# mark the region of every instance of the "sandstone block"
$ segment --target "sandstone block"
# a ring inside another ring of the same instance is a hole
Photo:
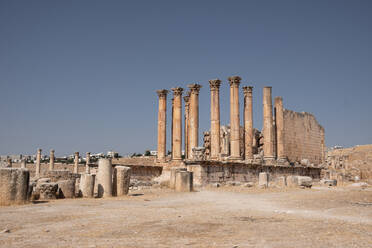
[[[174,189],[175,189],[176,176],[176,172],[179,171],[186,171],[186,168],[182,168],[176,167],[175,168],[171,168],[170,171],[170,177],[169,184],[169,188]]]
[[[297,176],[298,184],[298,186],[310,187],[308,188],[312,187],[312,179],[311,177],[303,176]]]
[[[282,176],[280,177],[278,177],[277,180],[277,186],[281,187],[285,187],[287,186],[286,177]]]
[[[127,195],[129,191],[130,181],[131,173],[131,169],[130,167],[122,166],[116,166],[114,170],[113,185],[113,191],[114,195],[118,196]]]
[[[57,182],[58,186],[58,198],[74,198],[75,196],[75,180],[73,179],[69,179],[71,180],[67,180],[59,181]]]
[[[193,173],[188,171],[177,171],[176,174],[175,186],[175,190],[178,192],[191,192],[193,189]]]
[[[57,183],[42,183],[37,185],[36,192],[39,193],[41,201],[42,200],[57,199],[58,185]]]
[[[30,175],[29,171],[27,169],[7,168],[0,168],[0,205],[23,204],[27,202],[28,198],[28,191]]]
[[[286,182],[288,187],[296,187],[298,184],[298,176],[287,176],[286,178]]]
[[[80,196],[90,198],[94,197],[94,191],[95,179],[95,175],[91,174],[82,174],[80,180],[80,184],[79,189],[80,187],[79,195],[82,195]]]
[[[264,172],[260,172],[262,173],[259,173],[259,187],[266,188],[268,187],[269,178],[268,173]]]

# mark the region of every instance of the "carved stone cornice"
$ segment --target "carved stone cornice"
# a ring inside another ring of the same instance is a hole
[[[198,84],[188,84],[190,85],[186,85],[189,87],[191,94],[195,94],[198,95],[200,90],[200,89],[202,86]]]
[[[253,86],[243,86],[242,88],[245,96],[251,95],[252,94]]]
[[[164,89],[160,89],[162,90],[158,90],[156,91],[160,99],[161,98],[165,98],[167,96],[168,90]]]
[[[212,91],[215,90],[219,90],[219,88],[221,84],[221,80],[217,79],[212,79],[214,80],[209,80],[210,88]]]
[[[230,85],[231,86],[239,86],[241,79],[239,76],[232,76],[228,78]]]
[[[179,87],[176,87],[171,89],[173,92],[174,96],[182,96],[183,88]]]

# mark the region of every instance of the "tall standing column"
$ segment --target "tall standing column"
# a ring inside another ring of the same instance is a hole
[[[184,97],[185,104],[185,108],[184,129],[184,140],[185,158],[188,159],[189,157],[189,143],[188,145],[189,137],[188,139],[189,133],[189,111],[190,101],[189,103],[190,97],[190,91],[188,91]]]
[[[199,93],[200,89],[202,86],[198,84],[189,84],[188,86],[190,90],[190,96],[189,117],[189,148],[189,158],[192,158],[192,150],[194,147],[198,147],[198,141],[199,137],[198,133],[199,123]]]
[[[159,96],[158,117],[158,139],[157,150],[158,148],[157,154],[157,158],[158,162],[165,162],[166,154],[166,107],[167,103],[166,102],[168,90],[163,89],[161,90],[157,90],[158,98]]]
[[[172,159],[175,160],[182,160],[182,96],[183,88],[179,87],[175,88],[172,88],[172,89],[174,96],[174,107],[172,119],[173,123],[173,142]]]
[[[49,167],[49,171],[55,170],[54,169],[54,162],[55,152],[52,148],[52,150],[50,150],[50,156]]]
[[[35,170],[36,177],[39,177],[40,176],[41,168],[40,169],[41,163],[40,165],[41,161],[41,155],[42,149],[38,149],[37,151],[36,160],[36,172]]]
[[[78,169],[79,157],[79,152],[75,152],[74,157],[74,173],[78,173]]]
[[[230,146],[231,148],[230,159],[235,160],[240,160],[242,159],[240,153],[240,122],[239,99],[239,86],[241,78],[237,76],[233,76],[228,78],[230,82],[230,131],[231,137]]]
[[[86,155],[86,174],[90,174],[90,166],[89,168],[90,160],[90,152],[87,152]]]
[[[275,159],[274,150],[274,134],[273,123],[272,102],[272,87],[264,87],[263,92],[263,130],[264,142],[263,146],[264,154],[264,160],[270,160]]]
[[[276,128],[276,132],[277,156],[278,160],[286,160],[286,157],[284,149],[284,122],[283,105],[283,101],[282,97],[275,97],[275,114]]]
[[[245,86],[243,87],[244,97],[244,120],[245,140],[245,160],[249,161],[253,159],[253,108],[252,93],[253,87],[251,86]]]
[[[220,110],[219,89],[221,84],[221,80],[217,79],[213,79],[215,80],[209,80],[210,87],[211,93],[211,122],[210,139],[211,145],[210,143],[211,149],[211,159],[214,160],[218,159],[220,154]]]

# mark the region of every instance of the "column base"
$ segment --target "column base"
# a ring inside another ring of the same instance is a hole
[[[278,158],[277,161],[278,165],[286,165],[286,166],[290,164],[287,158]]]

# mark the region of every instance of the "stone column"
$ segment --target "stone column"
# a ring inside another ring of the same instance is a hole
[[[36,169],[35,173],[36,177],[39,177],[40,175],[41,170],[40,166],[42,165],[40,165],[41,161],[41,155],[42,149],[38,149],[37,151],[36,160]]]
[[[165,162],[166,154],[166,114],[167,96],[168,90],[163,89],[161,90],[157,90],[158,98],[159,96],[158,117],[158,139],[157,150],[158,148],[157,154],[157,158],[158,162]]]
[[[112,167],[111,160],[102,158],[103,159],[99,159],[98,164],[97,182],[98,186],[98,197],[111,197],[112,195],[113,188],[112,173]]]
[[[264,154],[264,160],[271,160],[275,159],[274,150],[274,134],[273,123],[272,102],[272,87],[264,87],[263,92],[263,134],[264,142],[263,146]]]
[[[118,196],[120,196],[127,195],[129,191],[130,181],[131,173],[131,169],[130,167],[122,166],[115,166],[114,170],[113,185],[113,195]]]
[[[276,141],[277,147],[276,152],[277,150],[277,156],[278,160],[286,160],[287,158],[285,154],[284,147],[284,124],[283,105],[283,101],[282,97],[275,97],[275,111],[276,131]]]
[[[23,204],[27,202],[28,197],[29,179],[30,175],[28,169],[10,168],[0,168],[0,206],[6,205],[19,204]]]
[[[199,119],[199,93],[200,89],[202,86],[198,84],[189,84],[188,86],[190,90],[190,96],[189,117],[189,125],[190,123],[189,130],[189,152],[188,157],[192,159],[192,150],[194,147],[198,147],[198,141],[199,135],[198,137]]]
[[[231,135],[230,146],[231,151],[230,155],[230,159],[233,160],[240,160],[242,159],[240,153],[240,122],[239,99],[239,86],[241,78],[237,76],[233,76],[228,78],[230,82],[230,130]]]
[[[189,143],[188,145],[189,137],[188,139],[189,133],[189,107],[190,93],[192,92],[188,91],[184,97],[185,105],[185,110],[184,127],[184,142],[185,158],[188,159],[189,157]]]
[[[243,87],[244,97],[244,116],[245,144],[245,160],[250,161],[252,161],[253,157],[253,108],[252,93],[253,87],[251,86],[245,86]]]
[[[94,189],[95,179],[95,175],[89,174],[82,174],[80,180],[80,193],[82,197],[86,197],[90,198],[94,197]]]
[[[172,88],[172,89],[174,96],[174,107],[172,119],[173,123],[173,142],[172,159],[175,160],[182,160],[182,96],[183,88],[178,87],[176,88]]]
[[[8,168],[12,168],[12,160],[13,159],[9,158],[7,160],[7,166]]]
[[[220,110],[219,89],[221,84],[221,80],[217,79],[213,79],[215,80],[209,80],[210,87],[211,93],[211,103],[210,112],[211,116],[210,143],[211,150],[210,151],[210,159],[215,160],[219,159],[220,151]]]
[[[50,153],[49,169],[49,171],[55,170],[54,169],[54,163],[55,151],[53,150],[51,150]]]
[[[86,174],[90,174],[90,166],[89,168],[90,160],[90,152],[87,152],[86,155],[86,171],[85,169]]]
[[[79,156],[79,152],[75,152],[74,157],[74,173],[76,173],[77,175],[78,171]]]

